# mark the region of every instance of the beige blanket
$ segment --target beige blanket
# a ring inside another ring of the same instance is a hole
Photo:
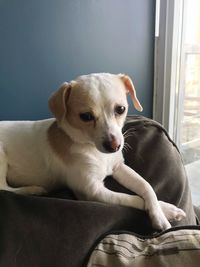
[[[193,229],[193,230],[186,229],[184,230],[174,230],[153,238],[143,239],[131,234],[112,234],[105,237],[96,247],[93,251],[88,264],[87,267],[101,267],[105,266],[112,267],[129,267],[127,266],[152,267],[172,266],[179,267],[195,267],[200,266],[200,230]]]

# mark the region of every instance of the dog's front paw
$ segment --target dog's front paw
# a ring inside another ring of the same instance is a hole
[[[159,230],[163,231],[168,229],[171,228],[171,224],[170,223],[163,212],[160,205],[158,201],[157,200],[153,202],[150,201],[146,201],[145,204],[145,209],[149,215],[150,218],[152,223],[153,228]]]
[[[45,190],[46,189],[40,186],[25,186],[23,187],[17,188],[13,191],[18,194],[29,195],[43,195],[47,194],[47,191]]]
[[[33,186],[31,192],[31,194],[38,195],[46,195],[47,194],[47,190],[45,188],[38,186]]]
[[[181,209],[177,208],[175,205],[161,201],[159,201],[160,206],[167,219],[172,222],[173,221],[181,221],[182,219],[186,217],[186,216],[185,212]]]
[[[148,213],[152,222],[153,229],[154,227],[155,229],[163,231],[168,229],[171,228],[171,225],[168,220],[163,213],[161,209],[157,209],[156,211],[155,209],[151,211],[149,210],[148,209]]]
[[[43,195],[47,194],[47,193],[46,189],[40,186],[32,186],[28,189],[27,190],[28,195],[29,194],[36,195]]]

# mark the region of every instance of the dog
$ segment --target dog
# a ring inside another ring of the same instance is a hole
[[[142,112],[142,107],[137,97],[133,82],[129,76],[122,74],[97,73],[95,74],[83,75],[70,82],[66,82],[54,93],[49,97],[49,107],[55,118],[38,121],[0,121],[0,189],[22,194],[33,194],[40,195],[62,186],[68,186],[78,198],[91,201],[97,201],[131,207],[147,211],[150,217],[153,227],[160,230],[171,228],[170,220],[180,220],[186,216],[184,211],[171,204],[158,200],[150,184],[137,173],[125,164],[122,153],[124,142],[122,131],[128,109],[127,94],[129,93],[136,109]],[[111,174],[118,182],[136,193],[138,195],[130,195],[111,191],[104,186],[104,178]]]

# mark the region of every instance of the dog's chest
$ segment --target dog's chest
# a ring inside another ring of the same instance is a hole
[[[107,176],[112,174],[115,167],[117,165],[121,162],[123,162],[123,157],[121,151],[119,151],[115,153],[104,153],[100,152],[96,149],[91,148],[89,149],[84,147],[77,147],[75,146],[71,148],[71,152],[73,156],[74,160],[74,164],[70,165],[75,168],[79,167],[82,172],[95,173],[96,173],[99,178],[99,179],[103,179]]]

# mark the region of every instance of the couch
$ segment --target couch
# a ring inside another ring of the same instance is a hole
[[[170,202],[183,209],[187,214],[186,218],[179,222],[173,222],[171,230],[160,234],[153,228],[146,212],[132,208],[100,203],[77,200],[69,189],[63,188],[44,196],[24,196],[5,191],[0,191],[0,209],[1,213],[0,228],[0,267],[73,267],[92,266],[99,266],[95,262],[97,254],[104,238],[113,237],[115,247],[110,250],[114,254],[104,253],[104,255],[115,255],[114,264],[104,265],[109,260],[104,258],[103,266],[138,266],[136,265],[125,265],[124,261],[116,263],[116,259],[121,259],[122,252],[117,254],[115,250],[119,240],[128,244],[133,248],[139,239],[143,245],[144,240],[153,240],[160,244],[157,239],[153,239],[174,231],[200,230],[192,203],[190,189],[180,153],[176,145],[170,138],[165,129],[158,123],[148,118],[136,116],[129,116],[122,131],[128,131],[124,152],[125,162],[147,180],[153,187],[159,200]],[[105,186],[115,191],[134,194],[113,180],[111,176],[105,178]],[[134,248],[141,251],[145,250],[140,244]],[[147,241],[147,248],[153,247]],[[129,263],[125,255],[125,262]],[[106,242],[103,242],[105,248]]]

